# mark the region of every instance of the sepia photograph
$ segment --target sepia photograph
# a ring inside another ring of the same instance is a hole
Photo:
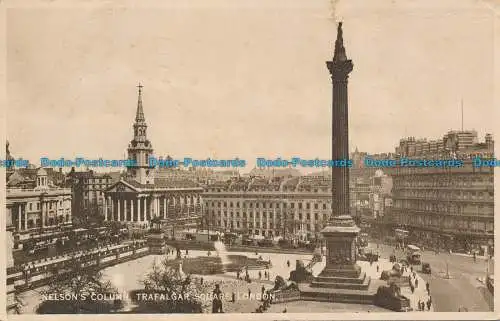
[[[5,13],[6,74],[5,153],[0,161],[5,175],[5,315],[148,314],[265,314],[289,318],[293,315],[352,313],[379,315],[392,319],[409,317],[440,318],[438,312],[470,312],[457,318],[477,319],[475,312],[494,317],[494,170],[500,163],[495,157],[495,46],[499,4],[492,0],[276,0],[54,1],[7,2]]]

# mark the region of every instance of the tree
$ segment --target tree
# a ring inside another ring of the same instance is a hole
[[[136,299],[140,294],[155,294],[164,296],[168,299],[162,300],[135,300],[138,305],[134,312],[157,313],[202,313],[204,309],[211,305],[211,300],[203,300],[203,296],[209,294],[214,286],[214,282],[205,282],[203,283],[199,280],[190,276],[180,273],[179,269],[172,266],[172,260],[164,259],[160,264],[154,263],[150,272],[144,278],[141,282],[145,288],[140,290],[132,291],[131,296],[132,300]]]
[[[103,276],[98,268],[83,268],[78,264],[73,264],[71,270],[64,273],[58,273],[52,270],[53,280],[49,285],[48,289],[42,291],[42,296],[50,298],[42,302],[37,309],[37,314],[61,314],[110,313],[115,312],[123,307],[123,303],[120,299],[114,300],[99,299],[99,296],[105,296],[109,298],[117,297],[118,292],[116,288],[108,281],[103,280]],[[56,300],[49,299],[57,295]]]

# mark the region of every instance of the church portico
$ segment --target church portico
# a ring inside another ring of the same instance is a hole
[[[203,190],[201,187],[157,189],[153,188],[139,188],[135,187],[127,181],[123,180],[114,185],[106,192],[104,218],[107,221],[117,221],[127,223],[149,223],[153,218],[157,217],[161,220],[169,220],[182,218],[187,219],[196,219],[201,217],[201,193]]]

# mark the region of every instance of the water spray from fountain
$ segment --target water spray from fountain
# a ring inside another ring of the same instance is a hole
[[[225,266],[230,263],[228,256],[227,252],[228,253],[227,249],[225,245],[222,241],[215,241],[214,244],[215,250],[220,258],[221,258],[222,265]]]

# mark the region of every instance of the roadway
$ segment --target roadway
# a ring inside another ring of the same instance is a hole
[[[431,251],[423,251],[422,256],[422,261],[430,264],[432,272],[430,275],[419,273],[426,282],[429,282],[434,307],[436,312],[457,312],[459,307],[465,307],[471,312],[484,312],[493,311],[493,295],[486,289],[485,284],[481,283],[478,278],[485,279],[487,268],[487,260],[478,257],[475,263],[473,257],[447,253],[442,253],[436,254]],[[383,258],[387,258],[394,252],[399,260],[404,256],[403,252],[394,250],[394,247],[387,245],[379,245],[379,253]],[[489,271],[494,271],[494,258],[490,263]],[[376,244],[369,244],[370,248],[376,248]],[[416,267],[416,271],[420,273],[420,267]]]

